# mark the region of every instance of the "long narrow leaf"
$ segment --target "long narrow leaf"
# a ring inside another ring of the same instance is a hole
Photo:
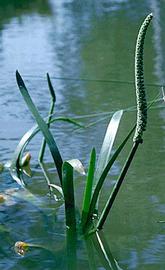
[[[37,125],[36,125],[26,132],[22,138],[17,146],[11,161],[10,170],[11,175],[14,180],[20,185],[24,185],[21,169],[21,161],[23,154],[24,151],[27,146],[33,138],[40,130],[39,126]],[[56,117],[58,118],[53,118],[51,121],[51,123],[57,121],[63,121],[80,127],[80,126],[84,128],[84,126],[83,126],[76,121],[67,117]],[[45,122],[47,119],[46,117]]]
[[[50,94],[52,98],[53,103],[57,102],[56,101],[56,97],[54,89],[52,84],[50,78],[49,74],[47,72],[47,80],[50,93]]]
[[[55,200],[62,198],[62,193],[61,191],[59,195],[59,187],[55,185],[53,189],[51,185],[51,179],[49,175],[48,171],[43,161],[44,156],[46,147],[46,140],[44,136],[43,138],[38,158],[39,163],[44,175],[50,190],[50,192],[53,192]],[[55,103],[56,99],[55,92],[53,87],[48,73],[47,74],[47,78],[51,100],[50,108],[47,121],[47,127],[50,128],[50,122],[52,118],[52,115],[54,111]],[[54,189],[54,193],[53,191]]]
[[[104,269],[109,270],[113,270],[111,263],[111,262],[108,257],[105,249],[99,237],[98,232],[95,233],[91,235],[92,239],[93,245],[95,248],[98,254],[98,256],[104,268]]]
[[[117,149],[109,161],[102,173],[95,188],[92,198],[89,211],[88,214],[86,226],[86,228],[87,230],[90,225],[92,218],[96,205],[99,195],[100,192],[107,175],[112,166],[116,160],[118,156],[122,150],[135,129],[136,125],[135,125],[124,140]]]
[[[111,153],[112,147],[114,143],[118,129],[122,115],[123,115],[123,110],[121,110],[114,113],[108,126],[107,129],[104,139],[99,156],[96,170],[95,177],[95,184],[96,184],[101,175],[109,160]]]
[[[99,256],[99,257],[103,264],[105,268],[105,269],[114,270],[122,270],[119,266],[117,262],[114,258],[112,254],[108,244],[105,238],[103,233],[101,232],[97,232],[93,234],[89,237],[92,239],[93,245],[95,248]]]
[[[66,222],[66,226],[72,230],[75,230],[76,226],[75,209],[74,191],[73,178],[73,168],[68,162],[64,162],[62,168],[62,186],[64,197],[65,204]]]
[[[62,168],[62,187],[64,195],[65,210],[66,226],[66,242],[68,261],[67,259],[68,265],[68,270],[77,269],[76,265],[77,263],[77,256],[76,251],[77,251],[76,246],[77,238],[76,229],[76,225],[75,204],[74,194],[73,175],[73,168],[68,162],[64,162]]]
[[[86,222],[86,220],[88,213],[90,205],[92,192],[93,183],[95,170],[96,157],[96,153],[95,148],[93,148],[91,153],[89,166],[88,171],[88,173],[86,183],[84,194],[83,200],[82,213],[82,220],[81,218],[82,228]]]
[[[50,93],[51,97],[51,103],[49,112],[48,116],[47,125],[49,129],[50,127],[50,122],[52,118],[52,115],[54,111],[54,108],[56,99],[55,92],[53,87],[48,73],[47,74],[47,79]],[[44,156],[46,145],[46,140],[44,136],[41,146],[41,149],[40,150],[38,159],[41,164],[42,161]]]
[[[118,193],[122,183],[126,175],[132,161],[134,157],[140,143],[141,142],[135,142],[129,154],[125,163],[117,181],[110,195],[99,219],[97,225],[97,229],[100,230],[102,229],[108,215],[111,209],[116,197]]]
[[[61,182],[62,180],[62,164],[63,162],[60,153],[58,149],[55,141],[45,122],[40,115],[31,98],[23,81],[20,75],[17,70],[16,74],[17,82],[21,93],[28,107],[36,121],[42,132],[48,145],[54,161],[60,180]]]

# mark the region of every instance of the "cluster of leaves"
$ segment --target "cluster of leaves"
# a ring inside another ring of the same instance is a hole
[[[98,158],[96,162],[96,152],[94,148],[91,150],[90,158],[82,202],[81,215],[81,227],[83,234],[88,234],[102,229],[104,224],[111,209],[117,194],[131,163],[139,144],[142,142],[143,122],[143,118],[146,126],[146,107],[144,86],[143,79],[143,49],[144,39],[149,23],[152,18],[152,14],[148,15],[143,23],[138,35],[137,44],[138,49],[135,58],[135,75],[137,83],[137,104],[138,108],[145,107],[144,111],[138,109],[137,123],[132,128],[126,137],[116,150],[112,153],[112,149],[123,113],[123,109],[114,113],[108,126]],[[55,121],[66,121],[80,127],[84,127],[80,123],[72,119],[63,117],[57,118],[52,116],[56,99],[55,93],[49,76],[47,73],[47,79],[51,97],[51,104],[49,114],[47,119],[43,119],[37,109],[31,98],[23,80],[18,71],[16,73],[16,77],[19,88],[22,95],[37,124],[24,135],[16,149],[14,156],[12,160],[10,170],[13,177],[19,184],[24,185],[22,173],[24,167],[22,163],[23,152],[30,141],[40,130],[43,135],[43,140],[39,156],[39,162],[43,171],[49,187],[58,197],[62,197],[64,199],[67,229],[68,228],[72,229],[70,230],[75,232],[77,224],[76,224],[74,184],[74,170],[84,173],[83,167],[80,161],[75,159],[68,161],[63,161],[59,150],[55,140],[50,130],[51,123]],[[98,205],[100,192],[110,170],[135,129],[136,128],[135,136],[139,139],[134,139],[133,146],[113,189],[101,214],[98,217]],[[44,165],[43,160],[46,144],[48,146],[58,173],[60,185],[52,184],[47,171]],[[145,114],[145,116],[138,114]],[[141,102],[141,96],[142,98],[142,105]]]
[[[80,160],[76,159],[65,161],[63,160],[55,140],[50,130],[51,123],[58,121],[64,121],[80,128],[86,127],[74,119],[63,117],[54,117],[54,110],[56,99],[55,92],[49,76],[47,73],[47,80],[51,98],[50,110],[47,118],[43,119],[34,104],[22,78],[17,70],[16,77],[19,89],[26,103],[37,124],[29,130],[21,139],[16,149],[10,165],[10,171],[13,178],[18,184],[26,188],[24,181],[23,172],[29,175],[31,174],[29,166],[30,158],[29,153],[24,156],[24,151],[29,143],[39,131],[42,132],[43,138],[38,160],[47,182],[49,188],[55,199],[62,200],[65,205],[65,216],[67,244],[67,252],[69,265],[67,269],[76,269],[76,231],[79,223],[81,231],[85,238],[91,269],[95,269],[94,256],[93,249],[96,249],[101,259],[105,269],[121,270],[111,253],[108,245],[101,230],[103,227],[125,177],[139,145],[142,143],[143,132],[145,131],[147,122],[147,109],[154,103],[156,99],[147,105],[144,85],[143,62],[143,57],[144,41],[147,29],[152,19],[152,14],[149,14],[145,19],[139,31],[137,39],[135,55],[135,83],[137,103],[137,123],[133,125],[130,131],[115,151],[113,146],[124,110],[116,111],[112,116],[107,128],[100,152],[97,159],[95,147],[91,150],[89,163],[86,174],[83,166]],[[129,154],[105,205],[99,214],[98,209],[100,195],[102,188],[113,165],[130,138],[131,138],[134,131],[133,144]],[[85,175],[85,184],[80,213],[80,220],[76,220],[76,210],[74,188],[74,170]],[[59,177],[59,184],[52,183],[52,180],[43,161],[46,145],[48,146]],[[30,248],[46,248],[41,245],[31,244],[23,242],[16,242],[15,247],[17,253],[23,255]]]

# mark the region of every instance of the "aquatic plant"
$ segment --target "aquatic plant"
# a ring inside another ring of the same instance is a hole
[[[86,177],[86,183],[82,200],[82,207],[80,211],[80,217],[77,223],[76,214],[76,210],[74,188],[74,175],[73,171],[76,170],[85,175],[85,170],[81,162],[75,159],[63,161],[60,151],[54,138],[50,130],[50,124],[54,121],[66,121],[80,127],[84,127],[81,123],[69,118],[53,118],[52,114],[54,110],[54,105],[56,100],[55,93],[49,76],[47,73],[47,79],[51,97],[51,101],[50,110],[47,119],[43,119],[37,109],[31,98],[23,80],[18,71],[16,73],[17,84],[22,95],[37,124],[37,125],[27,132],[21,140],[17,147],[11,163],[12,164],[10,170],[13,177],[20,185],[25,185],[22,177],[23,167],[21,162],[24,150],[31,139],[40,131],[41,131],[44,137],[39,155],[39,163],[44,173],[48,186],[52,193],[55,193],[56,199],[61,198],[64,200],[65,208],[65,219],[68,242],[72,239],[74,243],[76,242],[76,230],[79,224],[80,225],[82,234],[88,235],[102,229],[114,202],[135,154],[139,146],[142,142],[142,138],[143,132],[146,128],[147,118],[147,107],[146,96],[144,86],[143,63],[143,57],[144,41],[147,29],[152,18],[152,14],[149,14],[144,21],[139,31],[136,44],[135,59],[135,81],[137,105],[137,123],[133,125],[130,131],[116,150],[112,154],[112,149],[123,113],[123,109],[114,113],[107,128],[98,159],[96,161],[96,150],[93,148],[90,155],[90,159],[88,167],[88,171]],[[111,168],[121,152],[132,135],[135,130],[133,145],[114,187],[108,199],[106,204],[101,213],[98,213],[98,206],[100,193],[103,185]],[[59,177],[59,185],[52,183],[43,161],[46,144],[48,145],[51,154]],[[74,257],[76,252],[73,251]],[[68,253],[70,249],[68,246]],[[75,245],[73,250],[75,251]]]

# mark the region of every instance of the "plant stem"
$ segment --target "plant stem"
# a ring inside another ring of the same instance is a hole
[[[122,183],[129,168],[135,154],[140,142],[135,142],[125,163],[121,173],[117,181],[116,185],[115,185],[111,194],[107,202],[99,219],[97,225],[97,229],[100,230],[102,229],[108,215],[111,209],[118,192]]]
[[[72,228],[66,228],[66,240],[67,256],[67,269],[70,270],[76,270],[77,268],[77,238],[76,231]]]

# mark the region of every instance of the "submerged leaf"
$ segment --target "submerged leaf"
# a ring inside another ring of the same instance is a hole
[[[50,182],[49,187],[52,187],[56,196],[57,196],[57,201],[60,201],[58,200],[63,199],[63,192],[61,187],[57,185],[53,184],[52,185]]]
[[[0,225],[0,233],[7,233],[5,232],[9,233],[11,231],[9,230],[11,229],[7,228],[6,223],[5,225],[1,224]]]
[[[17,241],[14,246],[14,249],[17,254],[21,256],[24,256],[26,253],[27,252],[29,251],[29,248],[38,248],[47,250],[51,251],[48,247],[40,244],[34,244],[21,241]]]
[[[0,172],[1,174],[4,170],[4,166],[1,162],[0,164]]]
[[[26,153],[24,157],[22,159],[21,164],[22,162],[21,166],[23,171],[27,176],[32,177],[32,172],[30,166],[31,155],[28,151],[28,153]]]
[[[0,203],[6,202],[5,201],[5,196],[2,194],[0,194]]]
[[[26,252],[27,252],[29,248],[29,244],[21,241],[19,241],[15,243],[14,249],[17,254],[21,256],[24,256]]]

